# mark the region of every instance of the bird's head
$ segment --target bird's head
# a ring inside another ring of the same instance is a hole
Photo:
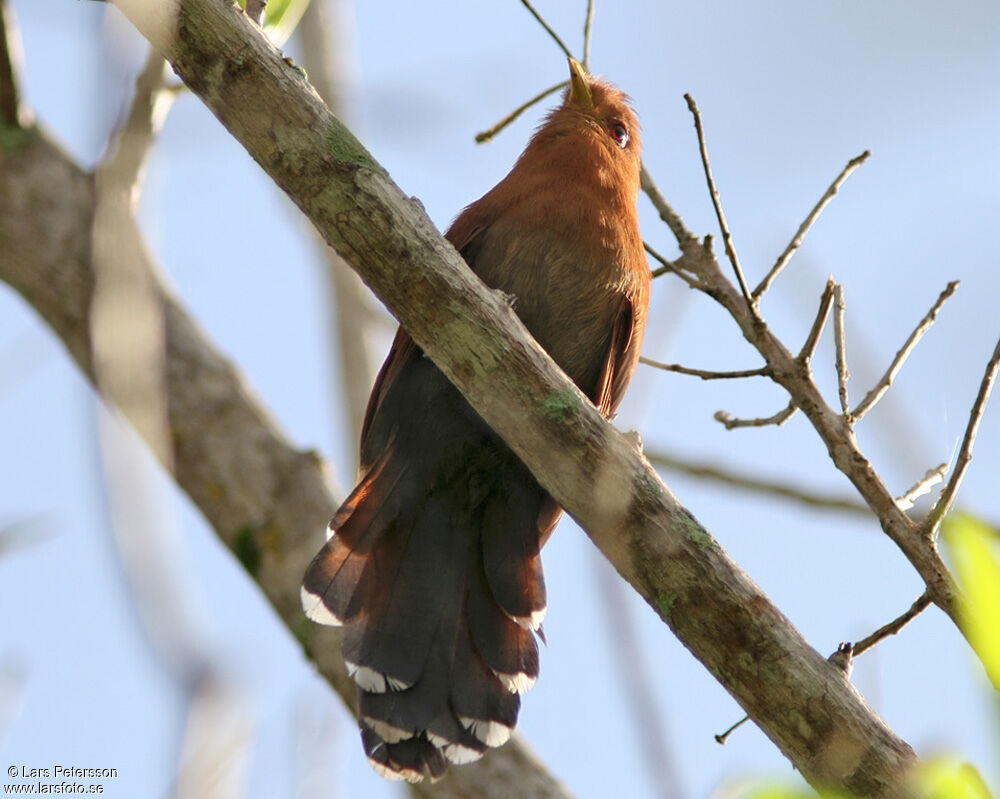
[[[641,147],[639,122],[630,105],[628,96],[611,84],[589,74],[578,61],[569,58],[570,85],[565,94],[563,104],[550,112],[529,143],[525,156],[535,166],[562,171],[567,175],[632,197],[632,204],[638,189]]]

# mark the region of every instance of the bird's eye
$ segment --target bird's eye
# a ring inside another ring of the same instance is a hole
[[[619,146],[624,149],[627,145],[629,140],[629,134],[625,125],[619,121],[615,121],[611,123],[610,128],[611,135]]]

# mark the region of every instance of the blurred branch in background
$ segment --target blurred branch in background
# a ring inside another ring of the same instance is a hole
[[[637,633],[624,585],[606,561],[597,551],[591,550],[588,554],[593,567],[592,573],[600,596],[599,604],[604,612],[605,627],[609,636],[611,653],[616,662],[614,669],[632,722],[630,731],[642,756],[642,760],[654,795],[667,799],[682,799],[685,795],[683,779],[669,737],[669,731],[666,720],[659,710],[656,699],[658,693],[648,671],[641,638]]]
[[[4,654],[0,662],[0,743],[3,743],[8,728],[16,717],[20,714],[25,689],[29,676],[27,668],[16,655]]]
[[[342,765],[346,759],[340,755],[356,745],[355,737],[356,733],[352,725],[348,735],[344,736],[345,728],[324,705],[318,704],[313,697],[300,695],[294,704],[291,735],[294,746],[293,772],[296,776],[295,799],[327,799],[338,794],[343,782]]]
[[[0,744],[2,744],[7,729],[20,713],[24,692],[29,676],[28,668],[17,653],[6,648],[0,654]],[[13,555],[19,550],[32,546],[54,535],[43,517],[30,517],[0,526],[0,561]]]
[[[842,512],[861,517],[874,518],[871,510],[863,504],[849,497],[823,493],[779,480],[766,480],[751,474],[705,462],[691,461],[662,450],[646,450],[645,455],[653,464],[675,472],[764,495],[778,497],[793,503],[819,510]]]
[[[221,674],[221,668],[206,643],[198,621],[206,615],[197,602],[198,593],[168,501],[157,491],[154,466],[115,413],[98,409],[99,437],[110,519],[124,577],[145,636],[158,659],[183,693],[186,709],[173,795],[181,799],[237,799],[245,794],[251,732],[248,709]],[[164,90],[165,60],[152,50],[138,79],[129,113],[95,171],[92,245],[93,289],[90,308],[90,330],[95,382],[101,394],[127,418],[168,472],[173,468],[173,439],[168,414],[165,316],[154,274],[134,214],[142,188],[145,163],[175,95]]]

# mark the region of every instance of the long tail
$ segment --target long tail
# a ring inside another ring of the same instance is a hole
[[[301,591],[305,615],[317,622],[344,627],[341,651],[359,690],[359,719],[364,749],[371,765],[384,777],[414,781],[442,776],[449,763],[467,763],[507,741],[516,723],[521,695],[538,677],[538,651],[535,637],[545,612],[545,590],[539,550],[560,512],[519,461],[501,445],[485,442],[491,454],[489,467],[450,468],[446,479],[432,467],[390,452],[377,462],[345,501],[330,524],[330,538],[308,568]]]

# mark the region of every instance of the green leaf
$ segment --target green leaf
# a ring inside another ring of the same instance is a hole
[[[994,685],[1000,685],[1000,546],[997,532],[981,521],[967,514],[957,514],[945,520],[943,527],[944,540],[954,564],[959,584],[967,595],[968,610],[964,623],[970,642],[984,665]]]
[[[980,775],[972,766],[950,758],[942,758],[925,763],[918,772],[916,782],[918,796],[928,799],[992,799],[991,793]]]

